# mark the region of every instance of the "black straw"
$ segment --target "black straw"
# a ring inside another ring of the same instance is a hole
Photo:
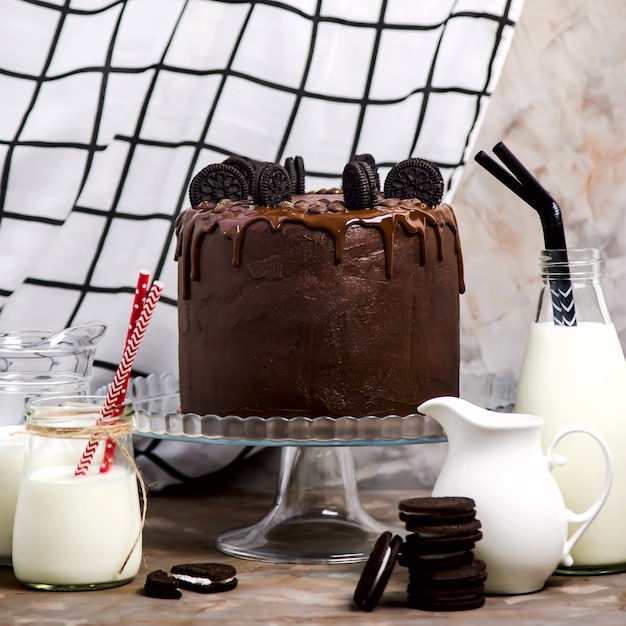
[[[568,274],[566,242],[560,207],[556,201],[503,142],[499,142],[492,150],[509,169],[510,173],[482,150],[475,155],[475,161],[490,173],[536,211],[541,220],[546,250],[563,250],[563,258],[565,265],[562,271]],[[570,278],[550,278],[550,285],[554,323],[558,325],[575,326],[577,323]]]
[[[520,182],[500,165],[484,151],[480,151],[474,157],[476,161],[501,182],[528,204],[531,204],[534,200]]]

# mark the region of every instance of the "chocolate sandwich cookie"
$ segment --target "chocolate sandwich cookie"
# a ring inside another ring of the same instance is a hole
[[[267,207],[277,207],[281,202],[290,200],[292,193],[292,183],[289,175],[286,169],[282,166],[278,164],[268,162],[262,164],[257,168],[252,189],[252,196],[256,204]]]
[[[437,596],[431,597],[407,597],[407,606],[410,608],[436,612],[443,611],[455,611],[472,610],[482,607],[485,603],[485,597],[483,593],[479,592],[474,594],[470,593],[458,596],[448,597]]]
[[[195,175],[190,184],[189,191],[189,198],[193,207],[204,201],[217,203],[221,200],[228,199],[235,201],[244,200],[248,197],[248,185],[245,178],[238,169],[230,165],[222,163],[215,163],[207,166]]]
[[[407,605],[412,608],[435,611],[452,611],[478,608],[484,604],[484,582],[487,576],[485,563],[481,560],[474,560],[471,564],[461,567],[452,569],[427,572],[418,572],[409,569],[409,583],[407,587]]]
[[[482,531],[476,531],[468,535],[457,537],[450,537],[444,536],[436,537],[432,537],[425,539],[413,534],[407,536],[402,548],[403,554],[408,558],[423,555],[439,555],[456,553],[471,550],[475,547],[475,543],[482,538]]]
[[[300,155],[295,157],[287,157],[285,160],[284,167],[290,177],[292,193],[301,195],[305,193],[305,183],[306,175],[303,158]]]
[[[233,155],[223,161],[224,164],[230,165],[238,169],[245,179],[249,190],[252,188],[257,167],[255,163],[252,159],[245,157]]]
[[[306,174],[303,157],[299,156],[294,156],[294,163],[296,175],[295,182],[296,180],[295,191],[296,194],[304,194],[306,186]]]
[[[423,572],[427,572],[439,570],[453,569],[467,565],[473,562],[474,558],[474,554],[472,550],[468,550],[459,552],[444,554],[427,554],[423,555],[408,553],[408,554],[401,550],[398,556],[398,564],[408,568],[412,571]]]
[[[402,538],[387,531],[378,538],[361,574],[354,593],[353,601],[356,606],[365,611],[372,611],[378,603],[388,582],[396,562],[397,557],[402,544]]]
[[[413,569],[409,570],[409,592],[430,589],[465,589],[481,585],[486,580],[487,576],[486,566],[485,562],[479,559],[474,559],[471,563],[462,567],[424,572]]]
[[[411,158],[398,163],[389,171],[384,184],[384,198],[399,198],[403,199],[416,198],[427,205],[433,208],[437,206],[443,198],[444,182],[439,168],[425,159]]]
[[[364,153],[362,154],[357,154],[352,156],[351,161],[360,161],[368,163],[372,169],[372,170],[376,170],[377,166],[376,161],[372,154],[368,153]]]
[[[349,210],[361,210],[373,207],[377,201],[377,186],[375,174],[369,164],[363,161],[351,161],[345,167],[343,171],[342,183],[344,195],[344,203]]]
[[[370,167],[375,176],[376,186],[377,191],[380,191],[381,186],[380,183],[380,179],[376,162],[375,158],[369,153],[363,153],[365,154],[353,155],[350,161],[361,161],[367,163]]]
[[[413,527],[424,526],[431,526],[445,524],[458,524],[472,521],[476,515],[474,499],[464,497],[440,497],[431,496],[405,499],[399,502],[398,506],[400,519]]]
[[[445,523],[437,525],[430,525],[426,526],[419,524],[414,524],[410,519],[406,524],[406,529],[413,534],[423,539],[442,537],[464,537],[473,534],[481,528],[480,520],[474,519],[467,522],[456,524],[451,524]]]
[[[228,591],[234,589],[238,583],[236,576],[236,570],[232,565],[220,563],[193,563],[173,566],[170,571],[171,575],[176,581],[180,587],[184,589],[202,593],[215,593]]]
[[[470,601],[473,605],[473,601],[477,601],[480,597],[484,597],[484,585],[480,582],[479,584],[469,585],[456,589],[425,589],[417,588],[414,590],[409,589],[407,596],[407,605],[411,608],[424,608],[424,605],[431,605],[435,602],[442,604],[447,603],[456,603],[464,601]],[[438,610],[446,610],[445,608]]]
[[[284,163],[284,167],[288,174],[291,182],[291,190],[292,194],[297,194],[297,175],[294,161],[293,157],[287,157]]]
[[[447,587],[424,587],[414,584],[409,584],[407,591],[407,602],[409,606],[413,603],[428,601],[448,601],[472,599],[484,595],[484,578],[483,581],[461,583],[455,587],[451,586]]]
[[[426,514],[422,515],[416,515],[404,512],[399,513],[400,520],[404,522],[407,529],[416,529],[422,526],[434,526],[439,524],[454,525],[462,524],[470,522],[474,520],[476,516],[475,510],[465,512],[456,514],[447,514],[449,513],[440,514],[434,513],[430,515]]]
[[[162,570],[156,570],[148,574],[144,586],[144,591],[147,596],[155,598],[166,599],[177,599],[181,598],[182,594],[179,589],[179,585],[175,579]]]

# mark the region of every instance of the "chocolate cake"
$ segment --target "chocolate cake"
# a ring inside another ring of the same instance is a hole
[[[235,157],[201,170],[189,186],[192,205],[177,219],[180,409],[185,413],[270,417],[400,415],[412,414],[423,400],[440,395],[459,395],[459,293],[463,293],[462,262],[456,219],[450,206],[440,203],[444,185],[437,167],[418,158],[401,162],[389,172],[382,194],[374,160],[368,155],[355,156],[344,170],[343,189],[303,194],[303,160],[287,160],[284,166]]]

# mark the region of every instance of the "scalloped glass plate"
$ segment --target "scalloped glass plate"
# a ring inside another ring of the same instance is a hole
[[[337,418],[317,417],[271,418],[184,414],[179,412],[178,376],[170,373],[133,378],[127,396],[132,399],[135,411],[135,434],[157,438],[200,442],[274,446],[291,445],[391,445],[419,443],[433,443],[445,441],[445,435],[440,425],[433,419],[416,413],[404,416],[391,415],[383,417],[368,416],[359,418],[348,416]],[[461,379],[461,396],[475,404],[496,410],[510,410],[515,396],[515,381],[494,376],[464,375]]]

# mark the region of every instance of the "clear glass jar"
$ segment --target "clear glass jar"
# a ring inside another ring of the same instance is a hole
[[[81,590],[114,587],[130,582],[138,572],[141,560],[142,515],[131,440],[132,408],[129,401],[119,408],[120,416],[109,418],[104,425],[99,420],[103,397],[74,396],[36,399],[29,403],[26,413],[28,438],[15,515],[13,534],[13,568],[17,579],[26,586],[44,590]],[[112,453],[112,462],[108,470],[101,469],[103,457]],[[89,443],[94,444],[95,451],[91,459],[85,452]],[[77,475],[79,465],[87,459],[85,475]]]
[[[18,330],[0,333],[0,424],[10,425],[22,422],[28,400],[45,395],[86,395],[89,390],[95,351],[106,330],[106,325],[99,323],[92,323],[79,326],[67,328],[57,332]]]
[[[0,426],[0,566],[7,566],[11,565],[13,522],[19,487],[21,479],[26,439],[23,425],[14,425],[10,426]]]
[[[614,463],[614,480],[609,497],[603,508],[572,551],[574,565],[570,568],[559,568],[559,573],[578,574],[597,574],[626,571],[626,533],[623,528],[626,517],[626,371],[626,363],[615,327],[611,322],[601,283],[601,261],[598,249],[545,250],[540,256],[540,269],[542,282],[536,315],[531,326],[520,374],[515,411],[543,417],[542,442],[545,452],[548,442],[561,427],[574,424],[586,425],[600,433],[609,444]],[[592,441],[582,435],[572,434],[559,445],[558,452],[567,458],[565,466],[555,468],[553,472],[568,508],[574,511],[586,510],[601,488],[605,470],[602,454]]]

